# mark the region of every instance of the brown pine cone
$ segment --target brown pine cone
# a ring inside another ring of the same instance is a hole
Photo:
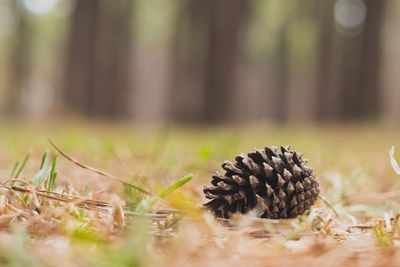
[[[219,218],[228,218],[234,213],[246,213],[256,208],[258,215],[262,218],[281,219],[288,218],[292,218],[302,214],[314,204],[319,194],[319,184],[312,169],[306,165],[307,160],[303,159],[301,153],[290,150],[289,146],[280,146],[281,153],[277,152],[277,147],[267,147],[264,149],[255,150],[245,155],[236,156],[236,164],[226,161],[221,165],[225,172],[224,176],[217,172],[212,176],[211,187],[205,187],[203,191],[207,199],[211,200],[203,205],[208,208]]]

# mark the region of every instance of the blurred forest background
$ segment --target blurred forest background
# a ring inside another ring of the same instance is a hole
[[[279,122],[333,122],[382,120],[396,123],[400,118],[400,1],[392,0],[177,0],[0,0],[0,113],[3,118],[23,118],[40,119],[62,117],[83,117],[96,119],[125,120],[148,123],[236,123],[260,120]]]

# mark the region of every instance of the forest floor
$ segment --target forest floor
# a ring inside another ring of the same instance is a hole
[[[400,209],[400,178],[392,168],[388,150],[394,145],[400,158],[400,131],[377,125],[363,126],[289,127],[285,128],[252,126],[217,128],[136,128],[103,124],[92,125],[68,124],[62,125],[43,126],[11,125],[0,128],[0,266],[257,266],[400,266],[399,215]],[[229,226],[216,220],[200,207],[205,201],[202,191],[203,186],[209,184],[211,175],[225,159],[233,160],[236,154],[275,144],[290,144],[292,148],[302,152],[319,178],[322,197],[308,213],[298,218],[289,220],[268,220],[256,218],[250,214],[233,218]],[[108,173],[99,173],[78,166],[55,151],[48,138],[67,154],[82,163]],[[132,188],[129,183],[151,192],[150,196]]]

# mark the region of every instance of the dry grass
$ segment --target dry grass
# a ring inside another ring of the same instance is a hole
[[[332,127],[299,129],[249,126],[240,128],[186,129],[133,129],[129,127],[105,125],[87,126],[66,125],[42,127],[15,125],[0,129],[0,175],[2,183],[0,190],[0,266],[146,266],[290,266],[396,266],[400,265],[399,238],[400,177],[392,170],[387,150],[399,140],[397,131],[376,126]],[[203,202],[202,187],[209,183],[210,175],[224,159],[232,159],[235,154],[271,144],[290,144],[305,155],[319,176],[324,201],[320,200],[308,214],[293,220],[261,220],[252,215],[236,216],[230,221],[216,221],[200,207]],[[81,168],[60,156],[54,161],[55,152],[47,140],[48,136],[69,155],[85,163],[112,174],[114,178]],[[178,183],[172,188],[164,189],[191,173],[194,178],[180,188]],[[128,185],[138,186],[151,194],[143,193]],[[21,159],[13,174],[10,174],[17,159]],[[41,155],[47,150],[47,165]],[[23,165],[25,156],[31,149],[31,154]]]

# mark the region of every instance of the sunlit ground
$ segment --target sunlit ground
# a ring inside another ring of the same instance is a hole
[[[16,161],[22,162],[27,153],[32,153],[18,178],[32,184],[40,169],[42,154],[48,150],[50,163],[55,152],[49,143],[48,137],[69,155],[86,164],[109,173],[156,194],[185,176],[193,175],[193,179],[158,202],[133,190],[129,190],[118,181],[81,168],[59,155],[56,166],[57,176],[53,187],[48,189],[46,181],[36,186],[36,190],[46,189],[79,197],[75,202],[69,203],[6,189],[0,191],[0,266],[20,266],[25,263],[34,266],[166,266],[241,266],[245,264],[256,266],[295,264],[301,266],[335,266],[386,263],[399,263],[397,222],[395,216],[399,210],[400,182],[390,164],[388,151],[393,144],[400,152],[399,131],[379,125],[307,127],[283,127],[247,125],[231,127],[207,128],[151,127],[139,128],[126,125],[88,124],[83,122],[41,126],[10,124],[0,129],[0,174],[2,181],[8,180]],[[258,220],[250,215],[234,218],[229,228],[215,221],[200,207],[205,200],[202,193],[203,186],[209,183],[212,172],[219,169],[224,159],[232,160],[236,154],[272,144],[290,144],[292,148],[302,152],[316,172],[320,180],[322,197],[329,203],[330,207],[320,200],[310,213],[298,219],[277,221]],[[83,200],[97,200],[109,203],[113,207],[105,210],[89,209],[80,206]],[[25,182],[16,181],[14,185],[29,189]],[[153,217],[160,211],[167,211],[167,216]]]

